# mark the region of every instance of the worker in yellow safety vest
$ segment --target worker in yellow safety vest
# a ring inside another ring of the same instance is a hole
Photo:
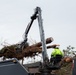
[[[54,65],[60,62],[64,55],[63,56],[63,52],[58,48],[60,47],[55,46],[53,52],[52,51],[50,61],[52,64],[52,61]]]

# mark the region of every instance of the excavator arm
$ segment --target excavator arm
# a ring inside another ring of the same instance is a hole
[[[24,39],[21,43],[21,44],[18,45],[18,50],[16,51],[20,50],[18,51],[22,51],[25,46],[27,43],[28,38],[27,37],[30,29],[34,21],[37,17],[38,11],[34,11],[36,12],[31,16],[31,20],[29,24],[27,26],[25,32]]]
[[[36,7],[35,9],[35,13],[31,16],[31,20],[29,24],[27,26],[25,32],[25,34],[24,41],[20,44],[20,48],[22,51],[24,47],[27,42],[28,38],[27,37],[31,27],[35,19],[38,19],[38,23],[39,27],[40,35],[42,46],[42,52],[43,60],[44,62],[46,58],[48,58],[46,50],[46,45],[44,31],[42,22],[41,9],[40,7]]]

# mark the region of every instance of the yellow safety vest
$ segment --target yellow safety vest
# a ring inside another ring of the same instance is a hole
[[[59,55],[63,56],[63,54],[61,50],[59,49],[54,49],[54,50],[51,54],[51,56],[56,57],[54,56]]]

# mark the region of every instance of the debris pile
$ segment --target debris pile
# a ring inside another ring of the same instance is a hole
[[[42,52],[42,46],[41,48],[42,44],[43,43],[39,42],[38,43],[31,45],[32,46],[26,45],[24,49],[23,47],[23,50],[19,52],[16,52],[16,51],[18,44],[16,44],[8,46],[3,47],[0,51],[0,57],[2,57],[3,55],[4,59],[7,58],[17,58],[19,60],[24,58],[25,57],[32,57]],[[46,44],[48,44],[52,42],[53,40],[51,37],[46,39]],[[47,49],[50,48],[54,47],[56,45],[50,45],[52,46],[47,46]]]

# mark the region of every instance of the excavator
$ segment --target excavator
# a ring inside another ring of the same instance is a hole
[[[27,42],[28,38],[27,37],[31,27],[35,19],[36,20],[37,19],[38,20],[38,24],[40,33],[40,38],[42,45],[42,54],[41,52],[43,61],[41,62],[39,62],[38,68],[38,72],[40,73],[30,73],[25,67],[25,72],[23,66],[18,63],[17,59],[13,59],[8,61],[0,62],[1,64],[0,65],[0,69],[1,75],[11,75],[9,74],[13,75],[52,75],[51,72],[53,70],[61,69],[60,68],[60,66],[50,65],[51,62],[50,61],[48,57],[46,44],[44,30],[43,26],[42,17],[41,8],[40,7],[36,7],[35,10],[34,14],[31,16],[31,20],[29,24],[27,26],[25,32],[25,37],[23,41],[24,42],[20,42],[22,43],[18,45],[17,48],[16,52],[19,53],[17,52],[22,52],[22,51],[25,46],[26,44],[27,46]],[[18,71],[22,73],[20,73],[12,72],[15,67],[20,70]],[[9,73],[9,71],[7,73],[7,71],[8,67],[10,70],[10,66],[13,66],[11,67],[12,69],[12,71],[10,71],[11,72],[11,73]],[[5,70],[6,73],[3,73],[3,69]],[[3,67],[7,67],[7,69],[4,69],[5,68]],[[15,66],[14,64],[15,62]],[[8,66],[5,66],[6,65]],[[15,73],[17,74],[14,74]]]

